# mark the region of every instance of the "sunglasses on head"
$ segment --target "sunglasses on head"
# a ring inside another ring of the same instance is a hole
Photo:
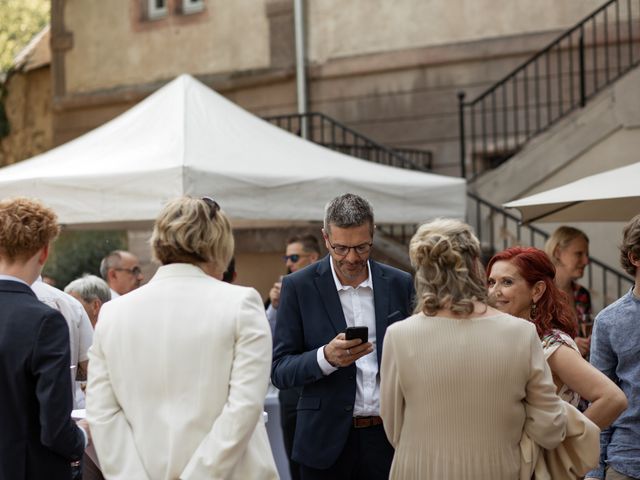
[[[220,207],[218,203],[212,198],[207,196],[203,196],[201,199],[209,208],[209,216],[210,220],[214,220],[218,211],[220,210]]]
[[[293,263],[297,263],[300,259],[300,258],[308,256],[309,255],[293,254],[291,255],[285,255],[282,257],[285,262],[289,261],[289,260]]]

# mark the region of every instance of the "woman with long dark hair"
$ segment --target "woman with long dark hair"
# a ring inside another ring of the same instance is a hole
[[[558,394],[564,400],[577,407],[581,398],[590,403],[584,414],[602,429],[610,425],[628,405],[625,395],[613,382],[583,359],[573,338],[576,334],[575,312],[571,309],[566,296],[555,284],[555,268],[545,252],[531,247],[511,247],[495,255],[487,265],[488,284],[491,304],[503,312],[531,321],[535,326],[541,340],[545,357],[551,369]]]

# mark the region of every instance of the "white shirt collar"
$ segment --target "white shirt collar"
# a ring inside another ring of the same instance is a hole
[[[333,257],[330,257],[329,260],[332,274],[337,291],[346,290],[353,287],[348,286],[344,286],[340,281],[336,273],[333,260]],[[355,288],[364,287],[368,287],[373,289],[373,283],[371,273],[371,269],[370,264],[368,259],[367,261],[367,266],[368,274],[367,279],[362,282]]]
[[[15,281],[23,284],[29,286],[25,281],[19,278],[9,275],[0,274],[0,280]]]

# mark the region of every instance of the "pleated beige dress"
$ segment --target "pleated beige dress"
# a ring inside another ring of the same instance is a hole
[[[474,480],[517,480],[520,466],[519,442],[524,429],[536,443],[548,449],[554,449],[565,436],[566,418],[533,324],[506,314],[470,319],[454,319],[417,314],[388,328],[385,338],[381,370],[381,413],[388,438],[396,450],[390,474],[391,479]]]

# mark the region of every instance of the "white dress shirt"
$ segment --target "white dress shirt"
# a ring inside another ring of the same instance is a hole
[[[271,329],[272,337],[275,335],[275,330],[277,314],[277,309],[272,306],[274,305],[270,303],[266,310],[266,316]]]
[[[44,283],[40,278],[30,286],[40,301],[60,312],[66,320],[69,329],[70,347],[71,354],[70,365],[77,368],[78,362],[83,362],[88,360],[88,352],[93,340],[93,328],[86,312],[80,302],[73,297],[56,288]],[[74,408],[83,408],[84,399],[77,394],[75,381],[75,377],[77,370],[72,371],[72,386],[74,398]]]
[[[342,285],[336,274],[332,258],[330,262],[332,274],[342,307],[347,327],[360,326],[368,326],[368,340],[373,346],[373,352],[362,357],[356,361],[356,397],[353,411],[355,416],[379,416],[379,393],[380,385],[378,371],[376,336],[376,326],[373,285],[370,266],[367,261],[368,277],[356,287]],[[337,370],[324,357],[324,346],[317,350],[317,361],[324,374],[328,375]]]

